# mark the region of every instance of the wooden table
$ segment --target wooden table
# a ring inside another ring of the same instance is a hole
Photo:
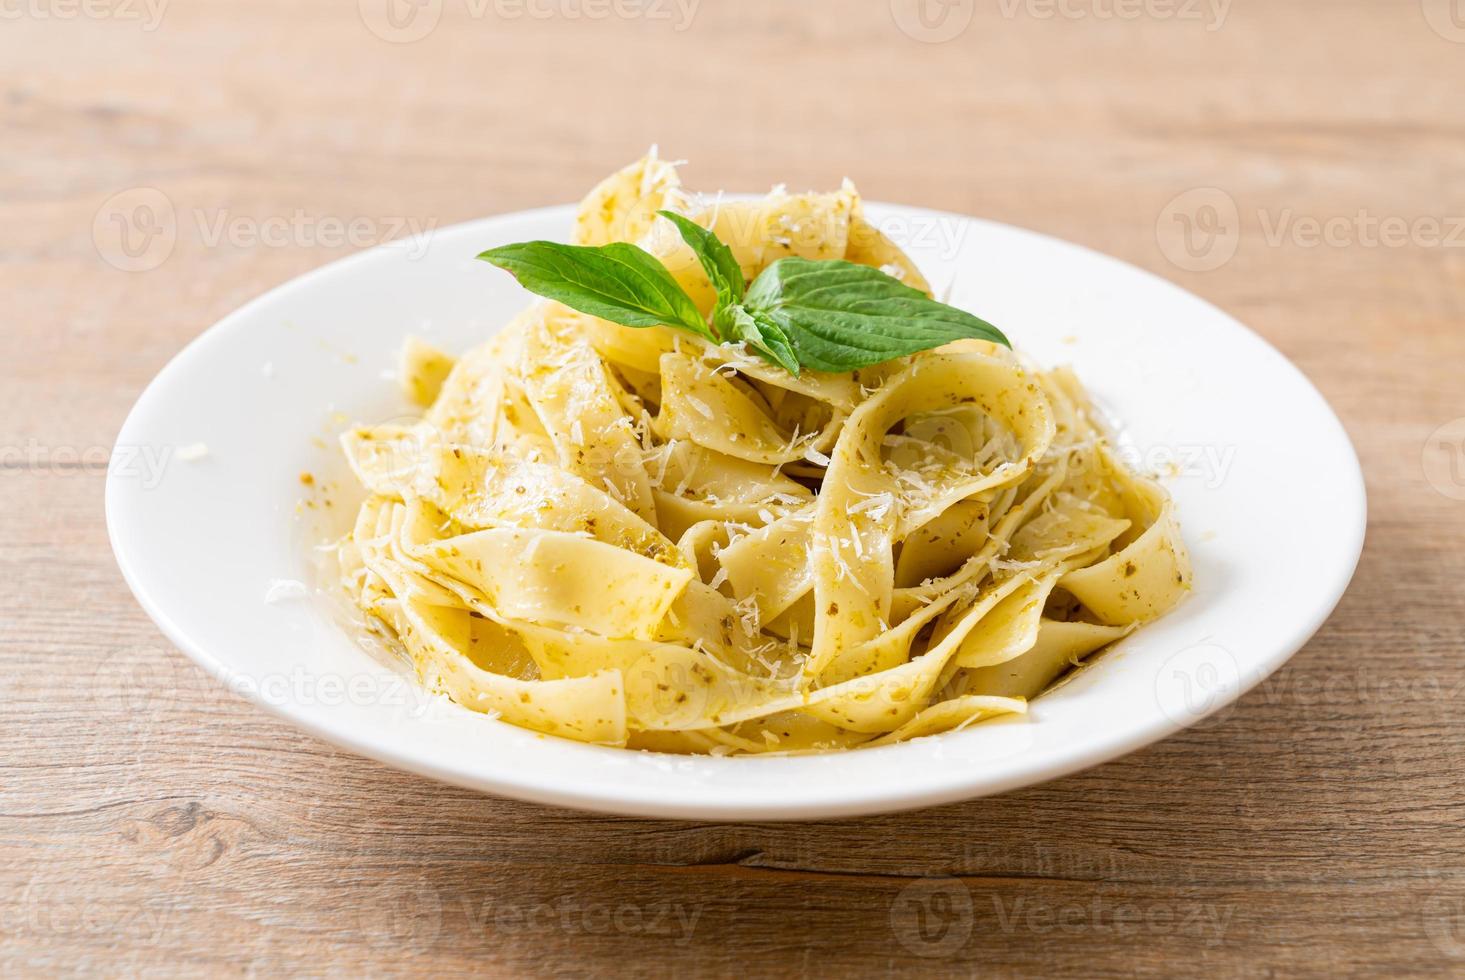
[[[1291,0],[1192,8],[1189,0],[933,1],[923,22],[906,2],[751,2],[601,6],[598,0],[423,0],[418,19],[386,20],[380,1],[297,4],[189,0],[152,11],[140,0],[25,0],[0,10],[0,290],[4,291],[0,459],[0,972],[442,973],[772,975],[932,972],[992,975],[1465,975],[1465,477],[1448,466],[1465,430],[1465,19],[1450,20],[1448,0]],[[1355,582],[1333,618],[1291,663],[1222,718],[1089,773],[1002,797],[884,818],[797,825],[711,825],[593,816],[496,799],[434,784],[334,750],[215,687],[164,640],[122,585],[107,543],[100,498],[108,448],[137,393],[173,353],[242,300],[413,221],[438,224],[570,199],[653,142],[693,162],[688,181],[700,187],[827,186],[849,172],[867,196],[980,214],[1075,240],[1158,272],[1238,315],[1301,365],[1336,407],[1360,450],[1372,503],[1368,542]],[[174,210],[171,251],[121,253],[111,214],[156,190]],[[344,244],[328,219],[366,223]]]

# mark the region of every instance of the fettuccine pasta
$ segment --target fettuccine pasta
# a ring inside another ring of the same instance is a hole
[[[343,436],[344,452],[369,495],[338,551],[342,587],[356,606],[402,650],[423,684],[466,707],[538,732],[599,744],[686,753],[802,752],[887,744],[1015,714],[1083,659],[1171,609],[1190,588],[1191,570],[1168,494],[1120,461],[1076,378],[1067,370],[1040,371],[1001,345],[969,339],[846,374],[790,373],[746,351],[664,327],[630,328],[540,300],[481,347],[455,358],[414,339],[403,349],[402,385],[425,409],[419,422],[354,428]],[[573,231],[576,244],[634,241],[659,259],[706,314],[715,293],[695,255],[655,212],[667,207],[718,233],[749,280],[777,258],[841,259],[878,268],[926,293],[930,288],[904,253],[867,221],[851,184],[829,194],[774,193],[761,201],[705,201],[683,192],[675,166],[651,156],[611,176],[585,199]]]

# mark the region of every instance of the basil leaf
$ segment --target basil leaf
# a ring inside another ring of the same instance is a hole
[[[778,260],[764,270],[750,286],[743,301],[751,315],[764,317],[781,327],[803,366],[823,371],[844,372],[929,349],[963,338],[983,339],[1011,347],[1007,339],[996,327],[966,312],[934,300],[878,270],[841,260],[817,261],[791,257]]]
[[[779,324],[764,314],[749,311],[743,306],[735,304],[727,307],[720,307],[713,319],[725,340],[742,341],[753,348],[765,358],[797,377],[800,373],[800,365],[796,354]]]
[[[639,247],[625,243],[613,243],[601,246],[573,246],[545,241],[534,241],[503,246],[480,253],[478,257],[510,272],[528,290],[585,313],[630,327],[669,326],[681,328],[715,342],[715,338],[693,301],[657,259]]]
[[[667,210],[662,210],[657,213],[670,220],[677,228],[684,242],[692,249],[717,292],[719,305],[724,306],[741,301],[744,293],[744,281],[741,267],[731,250],[711,231],[702,227],[686,217]]]

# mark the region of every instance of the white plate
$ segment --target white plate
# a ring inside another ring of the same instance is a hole
[[[482,341],[530,300],[507,276],[472,257],[489,246],[566,234],[573,209],[562,207],[491,218],[443,229],[422,241],[373,249],[301,277],[227,316],[173,360],[142,395],[120,434],[106,495],[110,536],[123,573],[143,606],[171,640],[203,667],[288,720],[331,742],[395,766],[460,785],[524,799],[624,814],[713,819],[813,818],[910,808],[1000,792],[1087,768],[1151,743],[1228,705],[1300,649],[1335,607],[1355,568],[1365,529],[1365,496],[1356,456],[1339,422],[1314,387],[1274,349],[1225,314],[1171,284],[1110,258],[1027,231],[948,214],[871,204],[871,219],[904,242],[937,288],[953,282],[952,301],[992,321],[1043,364],[1068,362],[1119,420],[1138,461],[1166,473],[1195,563],[1195,593],[1170,616],[1137,632],[1067,684],[1035,702],[1028,718],[877,749],[800,758],[686,758],[590,746],[531,733],[419,694],[400,672],[366,652],[322,593],[267,604],[263,599],[275,580],[311,580],[312,546],[347,527],[357,501],[333,437],[349,421],[380,422],[409,412],[384,376],[409,331],[456,352]],[[331,509],[299,482],[302,471],[333,487]]]

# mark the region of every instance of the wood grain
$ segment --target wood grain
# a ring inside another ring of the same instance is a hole
[[[492,6],[445,0],[437,29],[414,43],[388,43],[368,30],[356,4],[195,1],[168,5],[152,30],[119,1],[67,19],[62,3],[9,4],[0,37],[0,295],[0,577],[0,970],[10,976],[67,973],[678,975],[1462,975],[1465,971],[1465,510],[1465,488],[1425,466],[1430,434],[1465,415],[1465,240],[1432,241],[1419,218],[1458,225],[1465,211],[1465,53],[1442,0],[1235,3],[1218,24],[1163,3],[955,3],[969,26],[937,44],[899,30],[902,1],[694,3],[691,25],[650,17],[570,18],[579,5]],[[171,648],[133,602],[111,560],[100,503],[105,454],[135,395],[174,352],[242,300],[350,250],[295,231],[278,244],[251,243],[238,229],[271,219],[449,222],[568,199],[652,142],[692,161],[696,186],[826,185],[849,172],[868,196],[985,215],[1080,242],[1155,271],[1238,315],[1300,364],[1335,405],[1361,452],[1372,506],[1368,542],[1355,583],[1330,622],[1285,669],[1219,719],[1100,769],[1000,798],[882,818],[800,825],[712,825],[591,816],[484,797],[405,775],[326,747],[213,686]],[[140,187],[159,190],[174,209],[178,241],[156,268],[125,273],[107,262],[106,202]],[[1165,240],[1179,195],[1216,187],[1236,205],[1234,257],[1203,273]],[[1414,223],[1401,244],[1370,240],[1367,217]],[[1309,247],[1306,218],[1338,233]]]

